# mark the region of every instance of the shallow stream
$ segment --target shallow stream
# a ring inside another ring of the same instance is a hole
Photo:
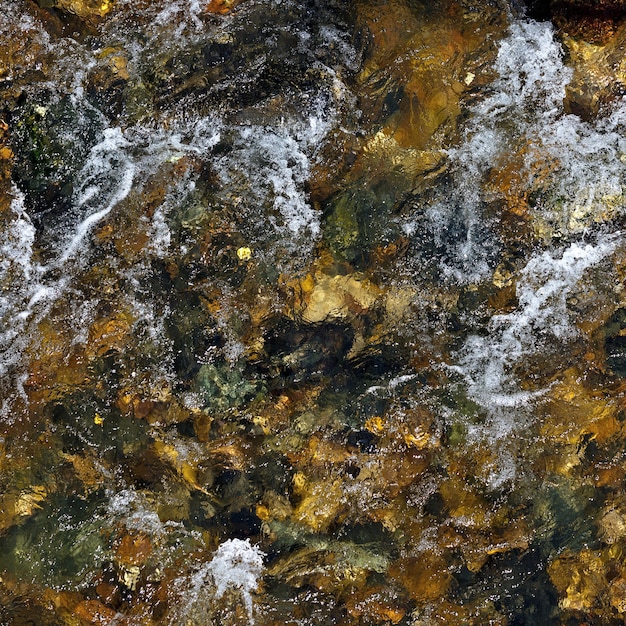
[[[309,0],[3,0],[0,32],[0,625],[372,625],[494,625],[623,624],[626,620],[626,100],[626,28],[618,12],[548,15],[500,0]]]

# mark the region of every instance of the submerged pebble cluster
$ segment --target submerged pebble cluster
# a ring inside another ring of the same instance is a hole
[[[346,625],[623,624],[626,612],[626,339],[625,242],[626,129],[623,2],[566,0],[547,3],[470,0],[317,1],[218,0],[6,0],[0,18],[0,619],[1,625]]]

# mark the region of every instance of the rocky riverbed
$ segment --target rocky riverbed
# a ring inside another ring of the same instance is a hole
[[[2,625],[411,625],[623,624],[626,619],[626,425],[626,241],[624,237],[626,168],[626,5],[616,0],[508,3],[504,0],[315,0],[5,0],[0,23],[0,619]]]

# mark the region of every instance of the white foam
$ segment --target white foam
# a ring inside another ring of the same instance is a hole
[[[499,43],[499,51],[493,67],[499,74],[490,87],[490,95],[473,107],[462,144],[447,151],[454,180],[450,198],[428,208],[426,213],[436,237],[446,246],[450,228],[457,230],[458,241],[454,243],[450,261],[444,262],[441,268],[443,274],[461,283],[478,282],[488,277],[492,269],[489,262],[489,248],[494,243],[485,240],[483,212],[485,175],[521,141],[540,143],[545,127],[556,123],[562,113],[565,88],[572,76],[571,70],[563,65],[561,48],[554,39],[553,28],[549,23],[517,22],[511,25],[509,34]]]
[[[223,182],[228,185],[233,179],[233,169],[245,177],[245,184],[250,185],[251,201],[261,207],[271,201],[277,214],[270,218],[276,232],[309,237],[314,240],[320,236],[320,215],[310,206],[303,187],[310,175],[312,153],[325,136],[329,128],[328,123],[315,116],[309,116],[305,121],[285,122],[279,127],[251,126],[240,127],[235,146],[235,152],[222,161],[221,173]],[[258,209],[252,213],[258,215]]]
[[[246,213],[250,225],[248,231],[251,237],[262,239],[264,249],[288,250],[293,258],[309,254],[321,234],[320,214],[309,203],[305,189],[305,183],[309,180],[319,147],[323,144],[329,132],[337,123],[337,103],[346,93],[333,89],[331,104],[325,97],[303,99],[302,105],[304,114],[300,116],[285,116],[280,123],[271,127],[260,125],[243,125],[238,128],[233,151],[220,160],[219,172],[224,185],[246,190],[241,209]]]
[[[154,213],[149,234],[150,240],[146,249],[158,258],[163,258],[167,253],[171,244],[171,232],[167,223],[164,211],[159,207]]]
[[[585,271],[599,262],[615,249],[615,240],[609,240],[596,245],[573,243],[560,254],[547,252],[532,258],[521,273],[517,286],[518,308],[512,313],[492,317],[489,323],[487,336],[470,335],[458,356],[458,365],[453,368],[462,374],[465,380],[469,397],[481,406],[496,419],[491,435],[499,438],[507,435],[516,428],[516,413],[500,409],[522,408],[544,391],[521,391],[513,371],[516,365],[538,350],[550,348],[545,345],[545,338],[563,342],[574,338],[578,332],[567,310],[567,300],[575,291]]]
[[[264,554],[258,547],[251,544],[249,539],[228,539],[220,545],[209,563],[203,565],[186,582],[183,578],[178,581],[179,592],[185,599],[174,617],[172,624],[188,623],[196,619],[202,619],[206,612],[210,612],[210,597],[221,598],[228,590],[239,594],[246,608],[249,623],[254,624],[254,611],[252,595],[258,588],[260,577],[264,570]]]
[[[250,540],[230,539],[221,544],[207,567],[207,571],[212,575],[216,587],[216,597],[220,598],[227,589],[235,589],[239,591],[246,606],[251,623],[253,620],[253,610],[251,594],[257,589],[259,578],[264,568],[263,562],[264,554],[258,547],[251,545]]]
[[[33,294],[33,285],[37,286],[37,267],[33,260],[33,248],[35,237],[35,229],[24,207],[24,195],[14,187],[12,191],[14,197],[10,205],[6,224],[0,236],[0,308],[0,375],[5,376],[10,368],[19,362],[21,350],[20,346],[24,342],[23,323],[15,314],[25,307]]]
[[[106,515],[115,523],[121,523],[129,530],[141,532],[158,539],[165,539],[169,529],[175,526],[182,528],[182,524],[174,522],[162,523],[159,517],[154,504],[143,494],[131,488],[112,494],[107,505]]]
[[[24,196],[15,186],[12,191],[14,196],[9,209],[11,216],[8,227],[3,234],[3,238],[0,242],[0,275],[3,279],[11,270],[16,271],[25,280],[29,280],[32,274],[33,252],[33,245],[35,238],[35,229],[24,207]]]
[[[181,35],[184,31],[186,27],[191,26],[195,30],[199,31],[203,30],[203,24],[199,17],[205,7],[197,0],[186,0],[179,2],[168,2],[165,9],[160,10],[154,21],[156,25],[165,26],[170,26],[177,23],[176,34]]]
[[[76,203],[78,207],[93,207],[92,211],[78,224],[71,239],[56,264],[64,264],[80,250],[85,238],[98,223],[107,216],[116,205],[127,197],[131,190],[135,174],[135,165],[123,152],[130,145],[119,128],[108,128],[103,131],[103,139],[92,148],[86,162],[79,175],[82,182],[77,192]]]
[[[496,93],[478,106],[474,112],[492,117],[506,113],[505,109],[513,109],[517,112],[523,111],[532,117],[538,116],[544,119],[561,111],[566,87],[572,76],[572,70],[563,64],[563,56],[561,48],[554,38],[554,29],[550,22],[519,21],[510,26],[509,36],[500,42],[499,50],[494,68],[500,74],[492,87]]]
[[[541,136],[541,148],[553,157],[558,166],[550,180],[550,188],[545,201],[534,207],[535,218],[551,227],[554,234],[565,235],[581,232],[590,227],[597,221],[604,221],[624,212],[625,203],[624,190],[626,183],[626,165],[623,160],[626,149],[626,103],[619,103],[610,115],[596,122],[586,122],[573,115],[563,116],[545,127]],[[529,177],[533,170],[528,163]]]
[[[456,164],[469,223],[474,224],[483,195],[484,175],[511,152],[525,148],[527,156],[523,167],[521,184],[531,191],[538,171],[537,159],[544,161],[541,199],[530,209],[538,231],[548,235],[567,236],[582,232],[596,221],[609,219],[625,210],[624,187],[626,183],[626,165],[623,160],[626,149],[626,103],[618,103],[609,115],[591,122],[564,113],[564,100],[573,72],[564,62],[561,47],[555,39],[553,28],[549,22],[522,21],[511,24],[509,35],[501,41],[494,69],[500,74],[491,86],[492,94],[473,108],[464,144],[449,151],[452,163]]]

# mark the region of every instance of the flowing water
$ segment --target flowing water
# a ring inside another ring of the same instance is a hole
[[[626,618],[626,536],[624,395],[626,391],[625,243],[626,107],[616,63],[602,75],[602,62],[623,40],[618,28],[609,42],[592,44],[525,15],[518,5],[480,0],[353,2],[125,0],[109,2],[5,0],[1,16],[0,235],[0,624],[409,624],[621,624]],[[605,88],[601,107],[580,111],[578,90],[587,83]]]

